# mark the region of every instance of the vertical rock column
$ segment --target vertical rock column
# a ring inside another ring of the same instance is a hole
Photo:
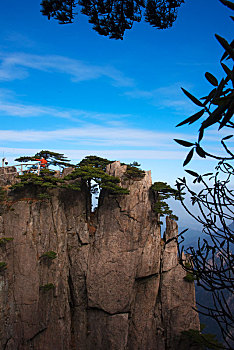
[[[160,265],[160,229],[157,225],[156,217],[152,213],[149,192],[151,185],[151,175],[148,171],[143,179],[133,180],[125,178],[126,166],[121,166],[119,162],[114,162],[108,168],[109,174],[117,176],[121,179],[121,185],[130,189],[130,195],[118,196],[105,195],[97,214],[97,229],[90,249],[87,276],[88,320],[88,349],[116,349],[120,350],[128,348],[141,349],[150,349],[147,345],[155,330],[151,327],[157,291],[158,278]]]
[[[72,332],[71,297],[71,287],[69,283],[69,279],[71,268],[69,257],[69,247],[74,245],[78,248],[80,239],[79,234],[85,236],[85,199],[81,193],[69,192],[62,200],[60,191],[53,191],[52,199],[40,201],[35,199],[25,198],[5,204],[0,217],[0,239],[5,237],[14,239],[0,246],[0,261],[4,261],[8,264],[6,270],[0,273],[0,348],[7,350],[27,350],[31,349],[38,350],[61,350],[72,349]],[[42,255],[52,251],[57,256],[53,259]]]
[[[178,227],[176,222],[166,217],[165,246],[162,253],[162,266],[161,273],[160,294],[161,312],[163,332],[163,336],[165,339],[165,343],[166,349],[187,349],[185,344],[181,343],[180,338],[181,331],[192,329],[199,329],[200,327],[198,313],[193,308],[195,305],[195,290],[194,283],[191,283],[184,280],[186,273],[178,262],[177,238],[178,232]]]

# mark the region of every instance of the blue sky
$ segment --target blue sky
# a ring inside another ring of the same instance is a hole
[[[187,0],[180,8],[177,20],[171,29],[160,31],[143,22],[135,24],[131,30],[127,31],[123,41],[112,40],[101,36],[93,31],[85,16],[80,14],[73,25],[60,25],[54,20],[49,21],[40,14],[40,0],[1,0],[0,5],[0,131],[0,152],[6,156],[11,164],[17,156],[32,154],[42,149],[48,149],[64,153],[75,163],[87,155],[94,154],[113,159],[129,162],[137,160],[145,170],[152,170],[153,180],[166,181],[173,185],[177,177],[183,175],[182,163],[187,151],[174,142],[172,138],[181,138],[194,141],[198,126],[175,128],[176,124],[198,110],[193,105],[180,90],[181,85],[199,98],[210,91],[210,85],[203,76],[207,70],[221,78],[222,71],[218,63],[223,51],[213,35],[217,33],[230,41],[233,33],[233,23],[229,17],[230,11],[217,0]],[[195,159],[190,168],[208,171],[214,163]],[[207,142],[211,150],[217,149],[217,133],[215,129],[207,133]]]

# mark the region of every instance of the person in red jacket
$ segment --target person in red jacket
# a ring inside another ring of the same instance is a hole
[[[47,161],[43,156],[41,159],[36,159],[34,160],[40,161],[41,164],[39,165],[43,168],[45,168],[46,167],[48,162]]]

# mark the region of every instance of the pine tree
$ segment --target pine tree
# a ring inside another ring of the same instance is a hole
[[[79,8],[81,13],[82,13],[89,17],[89,22],[93,25],[93,29],[101,35],[108,36],[115,39],[122,39],[126,30],[132,28],[134,22],[141,22],[143,12],[144,14],[145,20],[153,26],[159,29],[164,29],[172,26],[177,17],[177,10],[185,0],[149,0],[147,1],[141,0],[73,0],[42,0],[41,5],[41,11],[43,15],[48,17],[48,19],[54,18],[61,24],[72,23],[76,14],[76,10]]]

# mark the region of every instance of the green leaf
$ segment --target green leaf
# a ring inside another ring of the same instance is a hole
[[[206,158],[206,155],[204,150],[198,145],[196,147],[196,153],[202,158]]]
[[[201,98],[202,99],[206,100],[204,101],[204,105],[205,105],[212,100],[215,95],[216,95],[217,89],[218,88],[214,88],[209,94],[208,96]]]
[[[198,177],[199,175],[199,174],[191,170],[185,170],[186,172],[195,177]]]
[[[188,123],[191,124],[198,120],[204,113],[205,111],[205,109],[202,109],[202,110],[198,112],[186,119],[182,122],[177,125],[176,126],[176,127],[181,126]]]
[[[193,156],[194,152],[194,148],[192,148],[188,154],[183,164],[183,166],[186,166],[191,160]]]
[[[225,137],[222,139],[222,141],[225,140],[229,139],[233,137],[233,135],[229,135]]]
[[[218,81],[215,76],[214,77],[211,73],[207,72],[205,74],[206,79],[214,86],[217,87],[218,85]]]
[[[220,247],[221,249],[224,245],[226,241],[224,240],[223,240],[220,245]]]
[[[232,75],[232,71],[228,68],[230,67],[228,67],[223,63],[221,63],[222,66],[225,72],[229,78],[230,79]]]
[[[232,103],[225,115],[223,119],[220,124],[219,129],[219,130],[225,126],[226,126],[229,121],[230,121],[233,116],[234,110],[234,103]]]
[[[230,1],[226,0],[220,0],[221,3],[226,6],[233,10],[234,10],[234,3]]]
[[[176,139],[174,139],[174,141],[181,145],[185,147],[189,147],[194,146],[194,143],[189,142],[187,141]]]
[[[227,105],[229,104],[225,102],[229,102],[234,99],[234,93],[229,93],[231,94],[222,97],[216,98],[211,102],[215,105]]]
[[[195,97],[183,88],[181,88],[185,95],[191,100],[192,100],[193,103],[201,107],[203,107],[202,101],[201,103],[196,97]]]
[[[199,143],[202,139],[204,135],[204,129],[205,128],[201,127],[199,133],[198,141]]]
[[[185,229],[181,232],[179,233],[179,237],[180,236],[189,230],[187,229],[189,228]]]
[[[227,40],[217,34],[215,34],[216,39],[217,39],[224,49],[225,49],[232,59],[234,59],[234,51],[227,41],[225,41]]]
[[[199,183],[202,181],[202,177],[200,175],[197,180],[198,180],[198,184]]]
[[[220,97],[218,96],[222,95],[224,87],[225,87],[225,82],[224,78],[222,78],[217,89],[216,93],[216,97]]]
[[[223,104],[217,107],[210,115],[202,124],[201,130],[207,128],[212,125],[220,121],[221,120],[226,109],[228,104],[228,102],[225,104]]]

